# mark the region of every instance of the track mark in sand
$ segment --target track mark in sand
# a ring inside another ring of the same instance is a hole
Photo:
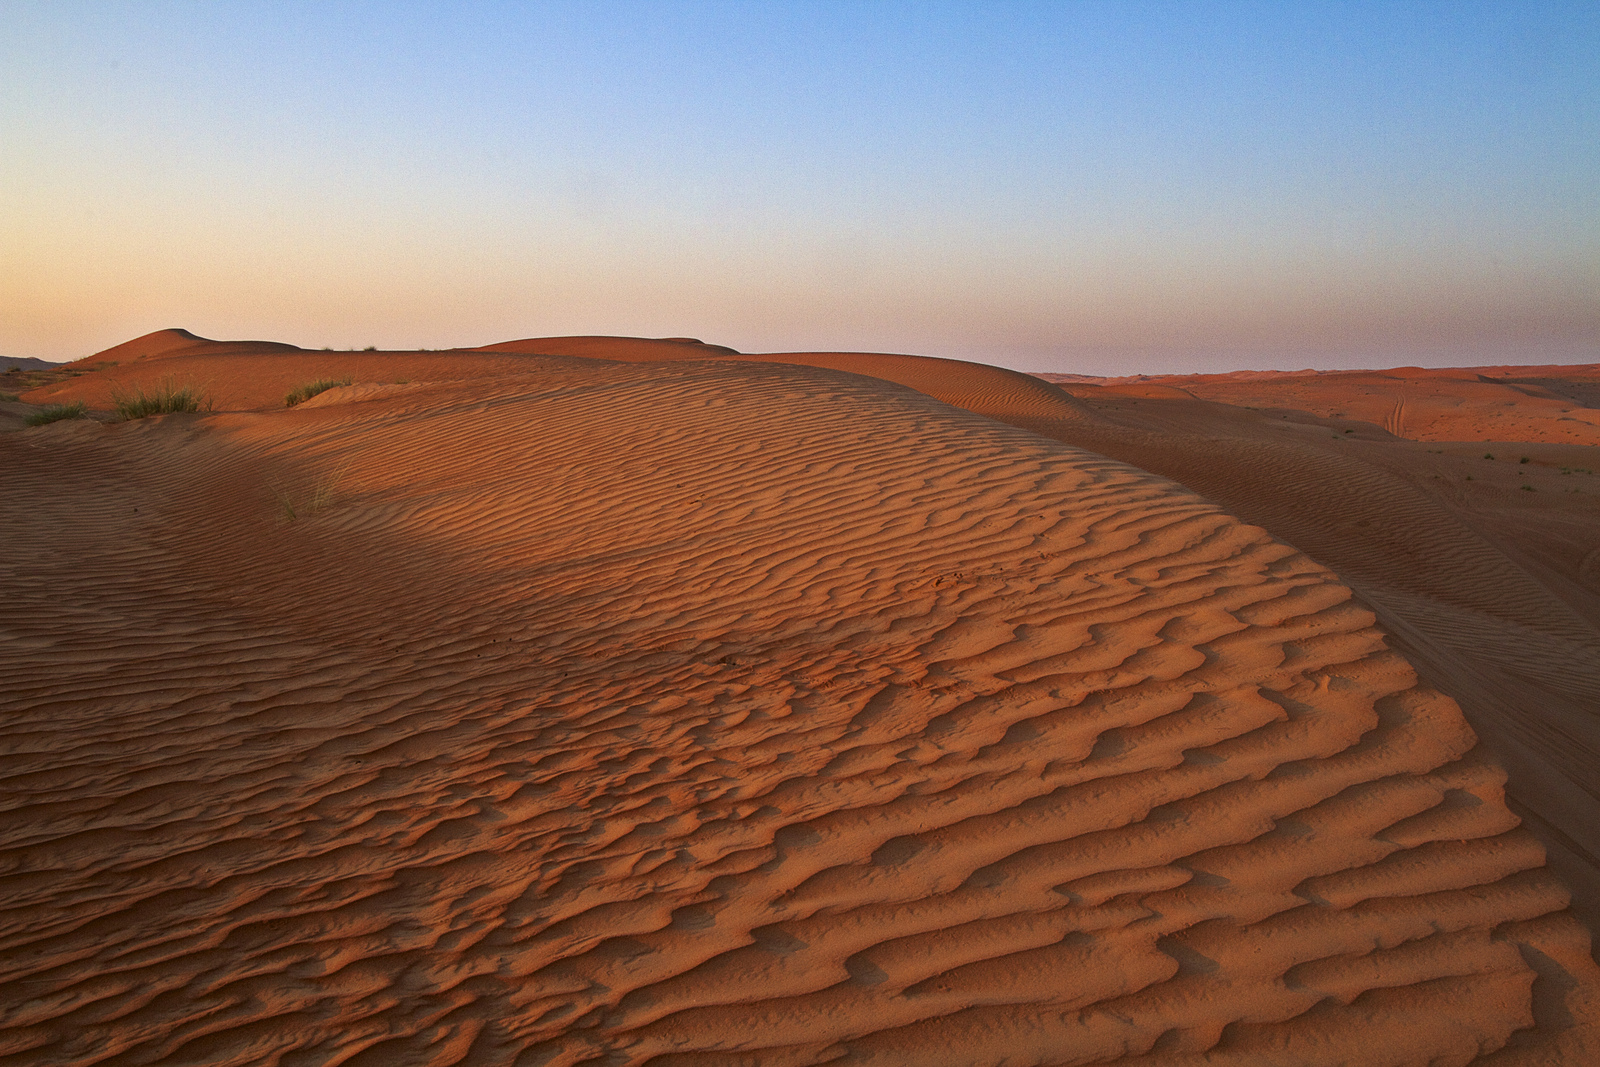
[[[1393,436],[1399,438],[1406,437],[1406,422],[1407,404],[1403,394],[1395,399],[1393,406],[1384,419],[1384,429]]]
[[[1500,1049],[1505,1062],[1584,1062],[1596,980],[1583,935],[1452,702],[1418,684],[1331,574],[1165,481],[867,379],[782,366],[573,366],[275,415],[233,415],[53,440],[46,459],[19,457],[4,509],[37,508],[0,593],[27,608],[8,617],[0,774],[7,809],[0,845],[0,1063],[1064,1064],[1147,1058],[1162,1063],[1464,1062]],[[342,471],[340,498],[292,525],[273,521],[272,480]]]

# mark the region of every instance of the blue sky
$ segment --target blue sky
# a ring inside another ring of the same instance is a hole
[[[1037,370],[1136,371],[1600,360],[1600,4],[1325,4],[1083,3],[85,4],[0,2],[0,354],[72,359],[152,329],[178,324],[209,336],[274,338],[309,346],[447,347],[544,334],[694,335],[750,351],[845,348],[921,352]]]

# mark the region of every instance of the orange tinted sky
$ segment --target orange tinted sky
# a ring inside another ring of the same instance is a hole
[[[971,5],[662,3],[511,6],[9,5],[0,59],[0,355],[72,359],[161,326],[330,346],[441,347],[555,333],[687,334],[751,350],[843,348],[913,351],[1043,370],[1154,370],[1600,360],[1600,15],[1594,5]]]

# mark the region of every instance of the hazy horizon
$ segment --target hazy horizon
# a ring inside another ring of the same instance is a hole
[[[646,4],[501,6],[51,5],[5,4],[0,67],[0,356],[69,361],[169,325],[214,338],[283,340],[306,347],[446,348],[558,334],[691,335],[746,351],[879,350],[973,359],[1023,370],[1101,374],[1600,361],[1600,8],[1583,4],[1268,5]]]

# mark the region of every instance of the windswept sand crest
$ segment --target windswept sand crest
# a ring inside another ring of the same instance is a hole
[[[496,343],[462,351],[567,356],[636,362],[675,361],[687,359],[736,357],[740,355],[735,349],[707,343],[693,338],[667,338],[655,339],[607,336],[565,336],[559,337],[532,338]]]
[[[743,354],[693,339],[652,339],[594,336],[533,338],[441,352],[369,352],[311,351],[270,342],[219,342],[196,337],[186,331],[167,330],[143,337],[72,364],[73,378],[31,391],[23,398],[35,403],[82,400],[94,407],[109,407],[114,390],[135,385],[148,389],[165,382],[196,385],[222,410],[255,410],[281,406],[287,393],[301,383],[321,379],[376,383],[494,379],[525,373],[550,357],[633,362],[676,362],[706,359],[821,367],[861,374],[907,386],[951,404],[998,418],[1094,418],[1089,409],[1055,386],[1030,375],[981,364],[908,355],[869,353],[811,353]]]
[[[0,564],[7,733],[0,757],[0,1051],[14,1063],[1070,1064],[1592,1062],[1600,975],[1540,849],[1502,803],[1501,780],[1448,698],[1418,683],[1336,577],[1173,483],[857,374],[735,361],[636,366],[522,356],[516,376],[330,392],[292,411],[171,417],[109,428],[69,422],[0,437],[0,518],[23,533]]]
[[[167,355],[188,349],[233,344],[259,344],[275,348],[289,348],[294,347],[272,342],[219,342],[202,337],[182,328],[170,328],[152,332],[102,351],[77,362],[87,364],[92,364]]]
[[[309,350],[275,342],[206,340],[180,331],[160,331],[68,365],[68,377],[22,394],[23,401],[42,404],[82,400],[92,409],[111,409],[115,395],[138,388],[150,393],[167,385],[188,386],[203,394],[216,411],[263,410],[283,407],[288,392],[311,381],[349,379],[354,383],[369,384],[491,380],[530,373],[530,369],[561,361],[561,357],[533,357],[523,354],[467,350],[400,352]],[[673,344],[674,351],[687,345]]]

